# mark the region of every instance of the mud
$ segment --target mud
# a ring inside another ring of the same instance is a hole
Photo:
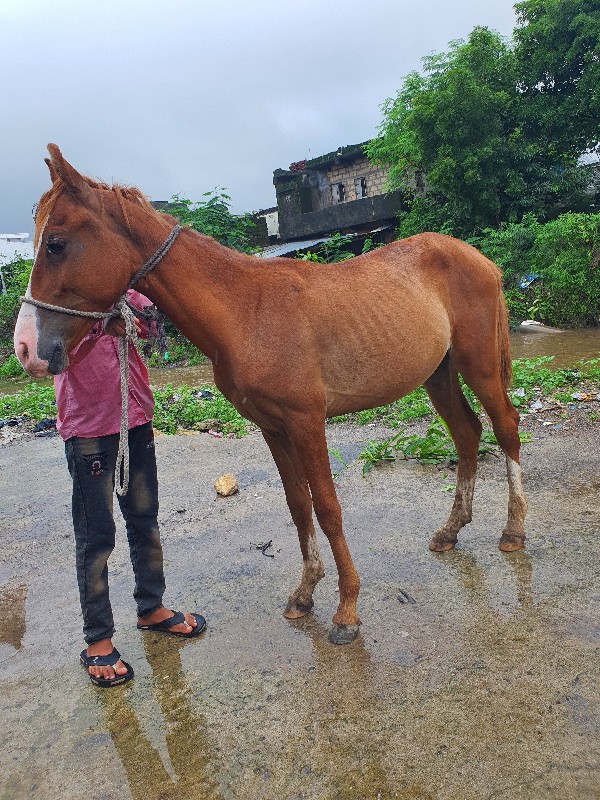
[[[298,800],[540,798],[599,798],[600,789],[600,605],[598,425],[581,412],[579,423],[558,429],[537,426],[534,441],[523,446],[523,467],[529,503],[527,551],[504,556],[496,549],[508,502],[503,460],[488,455],[480,465],[472,524],[465,528],[456,551],[436,556],[427,550],[428,538],[449,512],[453,472],[407,462],[372,471],[365,480],[356,466],[336,478],[348,539],[363,583],[358,607],[363,623],[359,639],[345,648],[327,642],[327,630],[336,605],[336,574],[324,537],[320,537],[327,573],[315,592],[315,613],[292,623],[281,617],[288,594],[300,574],[300,555],[278,477],[263,440],[255,434],[238,441],[199,435],[156,438],[162,500],[160,516],[166,559],[169,605],[205,613],[210,627],[201,640],[185,642],[136,631],[130,568],[122,525],[111,563],[111,589],[117,624],[116,645],[136,670],[135,680],[124,687],[104,691],[91,686],[77,660],[83,645],[73,562],[68,477],[60,439],[25,437],[0,447],[2,534],[0,538],[0,798],[7,800],[227,799]],[[379,429],[330,426],[329,443],[350,460]],[[237,475],[240,493],[217,500],[213,481],[227,471]],[[256,547],[272,540],[268,558]]]

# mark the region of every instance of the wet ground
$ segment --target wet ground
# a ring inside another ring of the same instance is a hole
[[[320,535],[327,573],[315,592],[315,612],[299,622],[286,622],[281,613],[300,568],[299,550],[275,468],[259,434],[236,441],[197,435],[156,438],[162,501],[160,512],[171,606],[205,612],[210,628],[200,640],[185,642],[136,631],[131,574],[122,526],[111,562],[111,589],[117,624],[116,645],[137,671],[128,686],[105,691],[91,686],[77,660],[83,644],[73,563],[68,478],[60,439],[28,436],[0,447],[0,520],[0,799],[138,800],[223,798],[229,800],[543,799],[600,798],[600,690],[599,427],[583,413],[558,429],[530,421],[536,439],[522,448],[529,504],[527,551],[504,556],[496,549],[507,506],[503,461],[488,455],[481,463],[472,524],[466,528],[455,552],[436,556],[427,550],[428,538],[448,513],[453,472],[407,462],[372,471],[365,480],[356,466],[337,477],[347,536],[361,576],[361,635],[351,646],[337,647],[327,642],[327,629],[336,605],[336,575],[324,538]],[[330,426],[330,444],[350,460],[379,429]],[[241,491],[231,498],[217,500],[212,483],[223,472],[236,473]],[[271,540],[270,558],[256,547]]]

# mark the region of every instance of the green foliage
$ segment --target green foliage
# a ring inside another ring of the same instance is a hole
[[[440,417],[435,417],[423,435],[416,434],[408,435],[401,431],[389,438],[379,441],[370,441],[357,459],[364,462],[362,470],[364,476],[373,466],[383,463],[389,463],[395,461],[398,454],[404,459],[415,459],[424,464],[457,463],[458,455],[454,444],[443,421]],[[483,437],[479,449],[479,456],[494,452],[498,443],[491,433]]]
[[[335,263],[344,261],[354,257],[355,253],[350,250],[346,249],[353,237],[341,235],[338,231],[327,240],[318,244],[313,251],[309,251],[295,257],[305,261],[320,263]],[[365,237],[361,251],[361,255],[379,248],[383,244],[376,244],[371,237]]]
[[[523,123],[528,139],[547,142],[557,154],[569,153],[576,158],[583,152],[598,145],[599,137],[600,100],[600,6],[597,0],[526,0],[515,5],[518,25],[514,33],[516,70],[519,80],[518,88],[523,108]]]
[[[194,429],[198,422],[217,418],[222,424],[225,432],[241,436],[247,433],[249,424],[214,386],[204,387],[208,394],[205,398],[200,394],[201,390],[188,387],[179,387],[175,388],[169,385],[163,389],[154,391],[155,402],[154,425],[157,429],[169,434],[175,433],[180,429]]]
[[[4,363],[0,364],[0,377],[7,378],[22,377],[26,375],[25,371],[22,368],[15,354],[11,353]]]
[[[354,256],[353,252],[344,249],[351,240],[351,237],[343,236],[338,232],[332,235],[330,239],[320,243],[315,247],[314,251],[308,251],[307,253],[297,256],[300,260],[318,263],[332,263],[339,262],[350,259]]]
[[[561,369],[551,370],[548,365],[552,363],[554,357],[540,357],[528,359],[513,360],[513,388],[510,393],[513,404],[517,407],[525,405],[531,400],[542,395],[555,397],[560,403],[570,399],[575,386],[579,386],[600,381],[600,359],[579,362],[569,369]],[[561,388],[568,392],[558,392]]]
[[[14,394],[0,395],[0,418],[9,418],[17,416],[29,417],[33,421],[38,421],[43,418],[56,416],[55,396],[53,387],[33,383],[27,385],[24,389]]]
[[[152,351],[147,358],[148,365],[152,367],[162,367],[166,365],[193,366],[200,364],[208,363],[208,359],[182,334],[176,331],[169,322],[169,334],[167,338],[167,348],[164,354],[155,350]]]
[[[511,315],[517,319],[534,318],[551,325],[595,325],[600,319],[600,214],[583,214],[567,213],[542,225],[532,214],[524,216],[521,223],[506,224],[496,230],[488,229],[471,241],[503,269],[507,301]],[[528,273],[540,276],[525,290],[519,288],[519,277]]]
[[[212,237],[225,246],[246,253],[251,253],[255,251],[251,243],[251,236],[255,224],[250,214],[235,215],[230,212],[230,205],[231,197],[222,189],[207,193],[202,196],[209,199],[194,202],[177,195],[173,196],[169,204],[162,209],[166,213],[172,214],[182,225],[190,227],[202,234]]]
[[[577,211],[588,209],[593,198],[585,191],[590,175],[576,163],[582,151],[598,146],[599,95],[597,91],[599,60],[597,0],[529,0],[517,6],[520,25],[513,45],[488,28],[476,27],[466,41],[451,41],[448,52],[423,58],[423,74],[409,73],[395,97],[384,102],[380,136],[367,146],[368,157],[382,165],[390,165],[389,187],[404,189],[408,210],[400,214],[400,234],[405,236],[431,229],[465,238],[502,223],[519,221],[524,213],[532,212],[540,219],[552,219],[568,208]],[[416,178],[424,175],[425,194]]]
[[[30,259],[19,259],[2,267],[6,289],[6,293],[0,295],[0,341],[12,341],[14,328],[20,306],[19,301],[20,296],[24,295],[27,287],[33,263]]]

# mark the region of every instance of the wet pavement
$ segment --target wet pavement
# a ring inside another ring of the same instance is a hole
[[[68,477],[60,439],[27,437],[0,447],[0,720],[0,799],[125,800],[193,799],[340,800],[519,798],[600,798],[600,604],[598,423],[568,432],[547,430],[522,450],[529,505],[527,551],[503,556],[497,549],[507,503],[503,461],[487,455],[480,467],[472,521],[453,553],[436,555],[427,551],[427,540],[449,511],[453,473],[408,461],[372,471],[364,480],[356,466],[336,478],[345,518],[346,534],[362,580],[359,608],[363,623],[358,640],[344,648],[329,644],[326,631],[336,606],[336,575],[324,537],[319,533],[327,572],[315,593],[315,613],[292,623],[281,617],[288,594],[300,574],[300,554],[275,467],[258,434],[236,441],[201,435],[156,438],[169,605],[206,614],[209,628],[201,639],[189,642],[136,631],[130,567],[122,524],[111,563],[111,591],[117,624],[116,645],[137,671],[133,682],[105,691],[91,686],[77,660],[83,644],[73,561]],[[351,460],[378,430],[330,426],[330,444]],[[213,481],[226,471],[237,475],[241,492],[230,498],[216,499]],[[271,559],[256,547],[272,540]]]

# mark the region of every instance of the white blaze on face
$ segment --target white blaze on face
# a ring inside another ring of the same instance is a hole
[[[35,307],[27,303],[23,303],[19,312],[14,333],[14,346],[15,352],[23,368],[34,377],[44,377],[48,375],[48,362],[39,359],[37,355],[38,335],[38,312]],[[30,281],[24,297],[31,297]]]

